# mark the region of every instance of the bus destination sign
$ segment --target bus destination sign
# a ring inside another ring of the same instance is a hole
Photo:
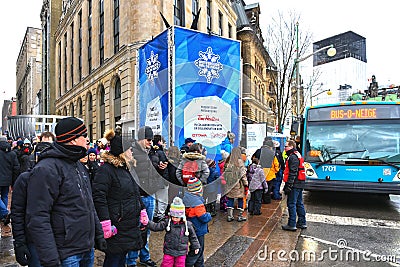
[[[340,106],[330,106],[312,109],[308,110],[308,121],[335,120],[354,120],[377,119],[391,119],[400,117],[400,105],[342,105]]]

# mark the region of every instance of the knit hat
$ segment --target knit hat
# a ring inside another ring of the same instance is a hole
[[[228,139],[232,139],[230,140],[235,139],[235,134],[231,132],[228,131],[227,135]]]
[[[113,129],[112,129],[105,131],[105,137],[110,143],[110,153],[115,156],[118,156],[123,153],[122,137],[120,135],[116,135]]]
[[[174,217],[181,218],[185,219],[186,218],[185,213],[185,206],[183,203],[182,199],[178,197],[175,197],[173,200],[173,201],[170,206],[170,216]]]
[[[203,188],[202,183],[199,179],[195,177],[191,177],[188,182],[187,185],[188,191],[193,194],[195,194],[201,196],[203,195]]]
[[[31,145],[31,141],[30,143],[29,139],[25,138],[24,142],[22,143],[27,144]]]
[[[79,136],[83,136],[87,135],[87,129],[83,122],[79,119],[74,117],[68,117],[59,121],[55,127],[55,129],[56,139],[58,143],[67,143],[79,137]]]
[[[144,126],[140,128],[138,132],[138,140],[150,139],[153,140],[154,136],[153,132],[150,126]]]
[[[0,136],[0,141],[7,141],[7,138],[4,136]]]
[[[16,142],[17,146],[23,146],[24,142],[21,140],[19,140]]]
[[[189,234],[186,217],[185,214],[185,206],[183,203],[182,199],[178,197],[174,197],[173,201],[170,206],[170,213],[169,211],[170,216],[179,218],[183,218],[183,220],[185,224],[185,236],[188,236]],[[171,218],[169,218],[168,223],[166,229],[166,231],[170,231],[171,229],[170,224],[171,226]]]
[[[87,153],[88,155],[92,153],[96,155],[97,155],[97,150],[95,148],[91,148],[89,149],[88,149]]]
[[[97,140],[97,142],[101,142],[104,146],[106,146],[108,142],[106,138],[99,138],[101,139]]]

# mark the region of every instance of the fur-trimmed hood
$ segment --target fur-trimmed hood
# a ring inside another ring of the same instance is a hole
[[[182,157],[190,160],[195,160],[200,159],[205,160],[206,157],[203,155],[199,153],[193,152],[187,152],[185,153],[184,153]]]
[[[133,162],[134,167],[136,165],[136,161],[134,158],[132,162],[128,162],[126,158],[125,159],[124,154],[120,154],[119,156],[116,156],[112,154],[108,151],[103,151],[105,152],[101,153],[101,158],[103,161],[108,163],[118,168],[119,167],[129,167]]]

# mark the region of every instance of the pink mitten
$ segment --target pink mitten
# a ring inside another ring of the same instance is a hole
[[[147,214],[146,209],[142,209],[144,210],[141,210],[140,215],[140,223],[144,226],[146,226],[148,223],[149,219]]]
[[[113,236],[113,233],[111,225],[111,220],[103,220],[105,221],[101,221],[102,229],[103,229],[104,237],[105,239],[109,238]]]

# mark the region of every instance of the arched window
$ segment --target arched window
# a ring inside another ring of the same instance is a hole
[[[70,109],[69,107],[70,112],[70,116],[74,116],[74,106],[72,102],[70,104]]]
[[[63,116],[67,116],[67,107],[64,107],[63,112]]]
[[[103,85],[100,85],[99,90],[99,97],[98,95],[99,103],[100,112],[99,116],[100,134],[103,134],[105,131],[105,90]]]
[[[78,111],[77,116],[81,118],[82,118],[83,113],[83,109],[82,100],[80,96],[78,99],[78,105],[77,103]]]
[[[115,86],[115,99],[117,99],[121,98],[121,83],[119,77],[116,81]]]
[[[93,109],[92,98],[92,94],[90,93],[88,93],[87,100],[87,107],[88,111],[92,111]]]
[[[115,83],[114,90],[115,95],[114,96],[114,123],[117,123],[121,118],[121,82],[119,78],[117,78]]]

